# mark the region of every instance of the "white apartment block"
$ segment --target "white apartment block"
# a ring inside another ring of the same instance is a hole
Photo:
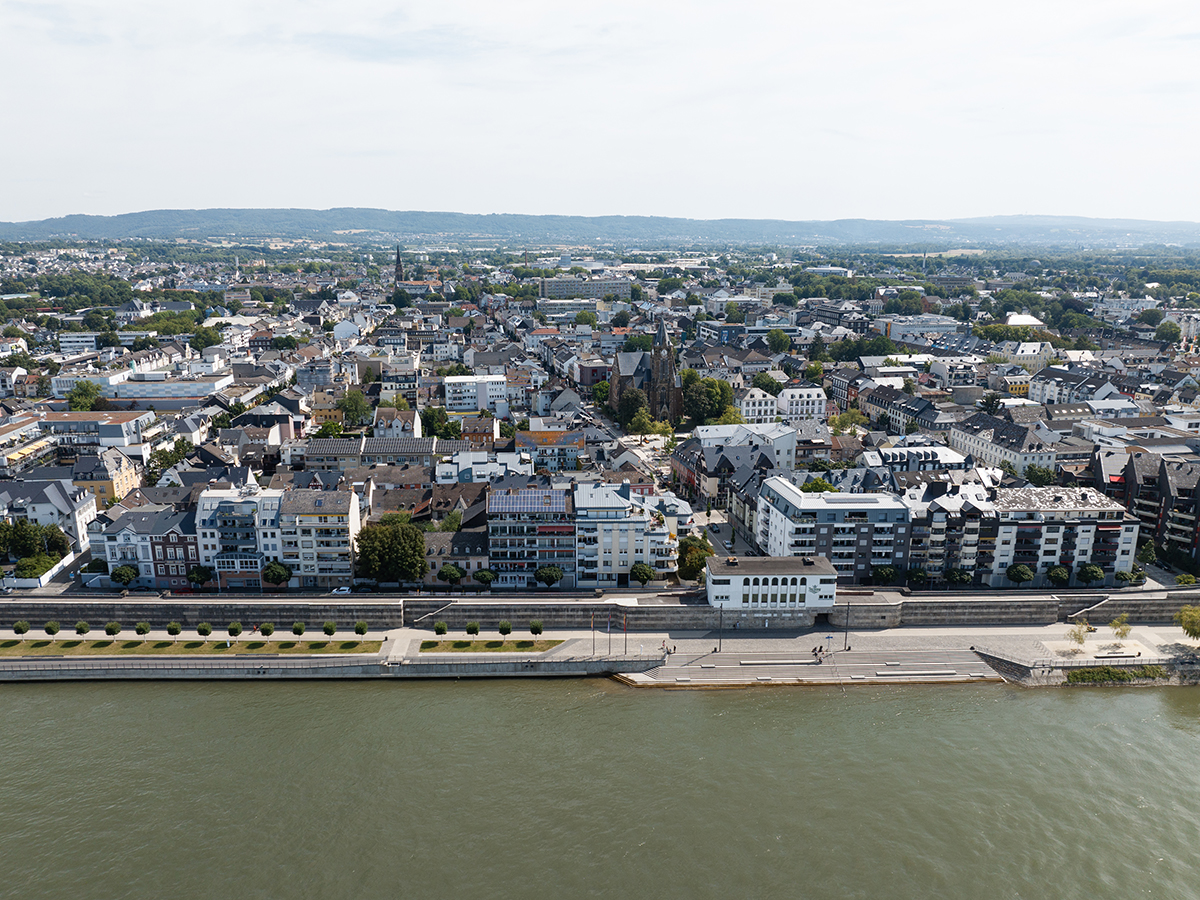
[[[444,384],[447,411],[453,413],[466,413],[487,410],[496,412],[497,404],[506,401],[508,389],[506,375],[471,375],[467,376],[447,376]]]
[[[618,486],[595,484],[578,484],[575,488],[576,534],[576,582],[579,587],[623,587],[631,584],[630,570],[636,563],[646,563],[654,572],[654,580],[662,580],[675,573],[678,567],[678,540],[676,534],[670,532],[664,515],[651,508],[656,498],[632,494],[629,483]]]
[[[808,420],[817,420],[822,421],[826,420],[827,398],[823,389],[817,385],[786,386],[776,398],[777,414],[782,417],[785,424],[792,425],[799,421]]]
[[[900,497],[882,493],[843,494],[802,492],[793,483],[782,477],[771,477],[764,482],[760,491],[756,526],[758,547],[770,557],[805,556],[823,556],[829,559],[844,583],[855,583],[868,579],[874,566],[891,565],[902,571],[906,571],[911,532],[910,513]]]
[[[778,409],[777,398],[769,393],[757,387],[750,387],[738,400],[738,410],[746,424],[761,424],[774,423],[779,414]]]

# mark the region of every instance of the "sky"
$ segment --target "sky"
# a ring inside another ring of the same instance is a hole
[[[74,213],[111,214],[163,208],[363,207],[493,213],[820,219],[856,218],[948,218],[1022,213],[1200,221],[1200,182],[1192,170],[1200,128],[1200,4],[1181,2],[943,2],[939,0],[819,2],[617,0],[562,2],[215,0],[186,4],[147,0],[3,0],[0,16],[5,52],[0,104],[6,126],[0,145],[0,221],[24,221]]]

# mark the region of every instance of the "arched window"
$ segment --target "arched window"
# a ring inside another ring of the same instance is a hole
[[[807,586],[807,578],[802,576],[799,580],[799,585],[803,586]],[[793,579],[793,585],[797,582]]]
[[[760,578],[756,577],[753,580],[753,586],[759,586],[759,579]]]
[[[796,577],[792,577],[791,582],[791,586],[795,586],[799,583],[798,582]]]
[[[743,586],[749,586],[750,582],[749,578],[744,578],[743,581]]]

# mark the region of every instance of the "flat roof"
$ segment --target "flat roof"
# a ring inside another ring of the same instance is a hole
[[[760,557],[712,556],[705,561],[710,575],[727,576],[742,575],[746,576],[779,575],[812,575],[836,577],[838,573],[827,558],[820,556],[786,557]]]

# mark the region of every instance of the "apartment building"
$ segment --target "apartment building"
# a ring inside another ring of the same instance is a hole
[[[262,590],[261,571],[269,561],[281,561],[282,550],[279,529],[279,507],[284,491],[277,489],[263,489],[252,483],[240,488],[212,488],[202,492],[197,504],[196,519],[201,564],[214,570],[219,590]]]
[[[1057,458],[1054,444],[1039,436],[1035,429],[1013,424],[982,412],[953,425],[950,430],[950,446],[962,454],[972,456],[976,462],[989,466],[999,467],[1007,461],[1019,475],[1031,464],[1054,470]]]
[[[468,376],[447,376],[444,380],[444,386],[447,411],[451,413],[472,413],[487,409],[494,414],[497,410],[497,404],[504,404],[508,394],[507,377],[502,375],[470,375]]]
[[[558,586],[569,589],[575,586],[577,549],[573,491],[569,488],[552,487],[546,482],[530,482],[525,487],[498,487],[489,492],[487,502],[489,557],[490,568],[497,573],[496,587],[530,589],[538,586],[533,576],[540,566],[555,565],[563,570],[563,579]]]
[[[630,585],[630,569],[640,562],[654,570],[654,580],[663,580],[678,570],[678,538],[669,529],[664,515],[652,508],[655,500],[633,492],[627,482],[621,485],[582,484],[575,486],[574,501],[576,520],[576,584],[580,587],[624,587]]]
[[[771,557],[823,556],[831,561],[841,583],[860,583],[870,578],[873,566],[891,565],[902,571],[907,570],[910,545],[910,513],[900,498],[890,494],[874,493],[851,494],[803,492],[783,476],[764,480],[760,491],[756,520],[758,548]]]
[[[294,489],[283,492],[278,507],[279,560],[289,567],[293,574],[292,583],[302,588],[328,590],[353,584],[354,542],[361,527],[358,497],[352,492]],[[272,557],[276,541],[269,535]]]
[[[824,389],[811,383],[787,384],[776,398],[777,415],[781,416],[785,424],[794,425],[801,421],[810,420],[825,421],[828,401]]]
[[[1114,585],[1117,572],[1130,572],[1134,564],[1139,523],[1123,506],[1093,488],[1056,487],[997,489],[993,501],[996,514],[995,539],[981,541],[978,570],[980,582],[996,587],[1013,587],[1006,574],[1010,565],[1025,564],[1035,575],[1033,587],[1050,584],[1046,572],[1060,565],[1072,573],[1071,586],[1085,586],[1075,578],[1080,566],[1094,564],[1104,571],[1104,581],[1092,583],[1096,587]]]

